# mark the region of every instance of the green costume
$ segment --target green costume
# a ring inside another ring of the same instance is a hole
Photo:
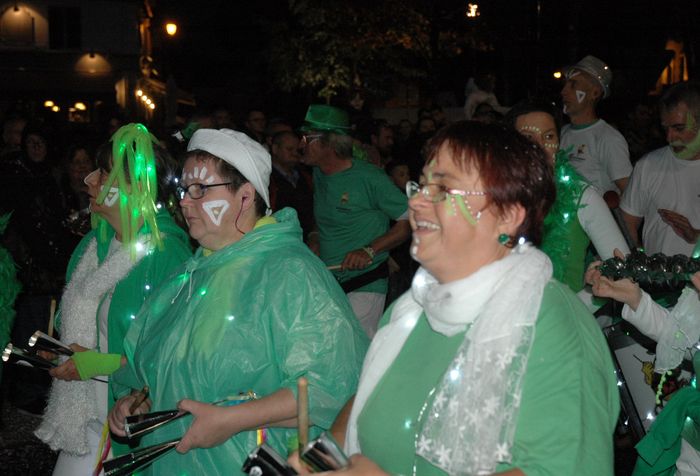
[[[390,180],[384,172],[375,166],[362,161],[353,160],[350,169],[326,176],[316,167],[313,172],[314,186],[314,213],[320,234],[320,255],[326,266],[340,265],[348,252],[368,246],[372,240],[384,234],[389,230],[390,220],[396,220],[408,210],[407,198]],[[376,254],[370,266],[361,270],[334,270],[334,275],[342,283],[354,277],[377,268],[389,258],[387,251]],[[379,279],[356,290],[366,292],[387,293],[387,279]]]
[[[160,211],[155,217],[163,247],[153,246],[152,250],[144,255],[112,289],[101,296],[95,315],[87,318],[94,320],[95,329],[87,333],[97,336],[96,347],[99,352],[119,355],[123,354],[123,340],[129,327],[145,300],[160,283],[179,265],[191,255],[188,237],[182,229],[178,227],[166,211]],[[108,224],[101,229],[94,229],[83,238],[74,251],[67,270],[67,282],[72,283],[75,271],[80,269],[80,262],[94,260],[88,253],[96,253],[96,264],[101,268],[108,266],[107,262],[122,245],[112,239],[116,231]],[[54,401],[53,390],[46,415],[37,435],[54,448],[80,454],[88,450],[82,441],[82,434],[78,432],[72,438],[66,439],[62,430],[74,417],[62,410],[66,402]],[[107,408],[98,409],[96,415],[91,415],[91,410],[78,408],[74,410],[89,420],[102,418],[115,402],[111,387],[106,397]],[[68,382],[56,381],[53,386],[94,386],[98,402],[104,401],[104,384],[91,381],[81,382]],[[108,342],[100,342],[99,335],[104,334],[105,323],[99,319],[105,312],[104,305],[108,305],[106,327]],[[127,446],[113,444],[113,452],[117,455],[128,451]],[[57,315],[56,326],[60,332],[65,325],[62,321],[62,308]],[[148,227],[144,226],[137,233],[137,238],[149,235]],[[95,240],[100,232],[107,233],[104,240]],[[88,347],[92,344],[78,340],[77,343]],[[100,283],[94,282],[86,285],[97,287]]]
[[[15,315],[14,306],[15,299],[21,288],[19,281],[17,280],[15,264],[9,252],[4,248],[0,246],[0,283],[3,283],[0,287],[0,344],[3,350],[10,340],[10,335],[12,328]],[[0,236],[4,231],[11,215],[0,216]],[[0,378],[2,375],[2,368],[0,365]]]
[[[590,243],[590,239],[582,228],[577,215],[585,189],[589,186],[581,176],[570,165],[568,159],[568,151],[561,150],[556,153],[554,172],[556,191],[556,199],[544,222],[544,230],[541,250],[550,257],[553,265],[553,276],[576,292],[584,288],[584,278],[586,251]]]
[[[202,249],[148,301],[131,327],[124,344],[128,365],[113,375],[114,379],[132,388],[150,387],[153,411],[173,409],[182,398],[213,402],[241,392],[253,391],[261,398],[287,387],[296,394],[296,379],[305,374],[309,381],[309,418],[317,427],[328,428],[340,409],[355,391],[362,361],[368,343],[341,289],[323,265],[302,242],[300,227],[294,210],[286,208],[273,215],[277,222],[257,227],[237,242],[206,256]],[[203,475],[208,474],[238,474],[247,455],[256,445],[256,431],[244,431],[215,448],[194,450],[182,455],[172,451],[145,470],[147,474]],[[183,436],[192,419],[187,417],[160,428],[142,439],[141,446],[147,446]],[[271,428],[266,431],[268,443],[281,452],[286,452],[288,438],[297,434],[295,429]]]
[[[613,474],[613,450],[611,440],[619,409],[619,397],[609,351],[597,325],[576,297],[557,281],[550,281],[545,288],[535,328],[535,335],[524,378],[521,404],[516,425],[511,466],[499,465],[497,471],[518,467],[529,476],[557,474],[602,476]],[[464,338],[465,331],[449,337],[434,331],[423,314],[392,364],[374,389],[358,419],[358,430],[362,453],[379,464],[386,471],[393,474],[439,475],[445,473],[415,454],[423,421],[420,414],[431,406],[425,403],[434,396],[429,393],[440,381]],[[384,316],[384,323],[391,314],[390,308]]]

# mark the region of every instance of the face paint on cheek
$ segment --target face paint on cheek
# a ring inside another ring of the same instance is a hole
[[[214,225],[219,226],[221,225],[222,218],[229,208],[231,206],[227,200],[212,200],[202,204],[202,207]]]
[[[476,226],[479,219],[480,219],[481,213],[482,212],[478,212],[476,218],[472,213],[469,204],[465,201],[461,195],[457,195],[459,196],[454,197],[456,201],[460,211],[463,216],[471,225]]]
[[[584,101],[586,97],[586,93],[585,91],[577,90],[575,92],[577,101],[579,104],[583,102]]]
[[[453,195],[449,195],[449,200],[445,200],[444,203],[446,213],[450,216],[456,216],[457,212],[457,209],[455,201],[455,196]]]
[[[414,235],[411,248],[410,247],[410,252],[411,256],[414,260],[419,261],[418,257],[417,257],[420,240],[417,236]]]
[[[117,201],[119,197],[119,189],[115,187],[110,187],[105,197],[103,204],[108,207],[112,207]],[[102,191],[104,187],[101,185],[100,190]]]

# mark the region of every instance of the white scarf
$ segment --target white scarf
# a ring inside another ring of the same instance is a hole
[[[463,342],[436,389],[435,398],[425,413],[426,419],[417,442],[416,453],[450,474],[474,475],[494,473],[498,462],[509,462],[522,390],[522,384],[544,288],[552,274],[551,262],[543,253],[528,244],[517,246],[507,257],[488,265],[466,278],[442,285],[422,267],[414,277],[411,291],[404,294],[395,305],[389,323],[377,333],[366,356],[346,435],[346,450],[350,455],[360,451],[357,429],[357,419],[378,382],[395,359],[424,311],[433,330],[449,337],[468,329]]]
[[[100,266],[98,262],[96,240],[94,239],[89,243],[64,291],[61,302],[61,339],[67,343],[76,343],[88,348],[95,348],[97,337],[96,318],[99,306],[106,294],[114,289],[117,283],[122,280],[149,250],[150,235],[144,235],[134,244],[136,251],[134,259],[131,258],[130,247],[124,247],[114,239],[110,245],[109,255]],[[54,379],[42,423],[35,432],[36,436],[47,444],[54,450],[62,450],[72,454],[81,455],[87,454],[89,450],[87,443],[87,425],[92,420],[99,420],[96,405],[97,399],[95,385],[106,385],[92,380],[80,381],[66,381]]]
[[[656,349],[656,356],[655,369],[660,373],[677,368],[681,363],[687,350],[695,346],[700,338],[700,297],[694,288],[685,287],[675,306],[670,312],[666,319],[666,323],[659,337]]]

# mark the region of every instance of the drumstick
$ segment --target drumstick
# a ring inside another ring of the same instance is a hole
[[[56,307],[56,301],[53,297],[50,302],[50,313],[48,325],[48,330],[47,334],[51,337],[53,337],[54,323],[54,318]]]
[[[327,270],[337,270],[342,268],[342,265],[340,264],[336,264],[338,265],[333,265],[327,266]]]
[[[149,386],[144,386],[142,390],[135,394],[136,398],[129,408],[129,414],[133,414],[140,405],[145,401],[149,394]]]
[[[300,454],[303,451],[308,442],[309,421],[308,408],[308,380],[304,377],[300,377],[297,381],[298,390],[297,401],[297,409],[298,417],[297,415],[298,427],[298,441]]]

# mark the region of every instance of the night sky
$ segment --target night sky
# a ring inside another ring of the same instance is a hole
[[[676,37],[684,40],[692,74],[699,33],[694,31],[693,19],[700,18],[700,2],[693,0],[588,0],[540,0],[541,12],[537,15],[538,0],[483,0],[479,2],[482,15],[472,25],[463,17],[466,1],[444,0],[424,1],[442,28],[481,28],[487,31],[495,50],[487,54],[465,51],[462,55],[440,62],[437,72],[431,80],[433,89],[454,91],[458,96],[476,63],[487,62],[499,73],[499,96],[505,96],[506,103],[531,93],[552,87],[551,72],[588,54],[595,54],[608,62],[616,73],[616,87],[632,94],[642,94],[651,87],[667,59],[663,50],[667,38]],[[176,39],[161,43],[168,70],[173,73],[180,86],[193,92],[205,102],[240,103],[287,104],[289,97],[278,91],[268,72],[268,59],[263,55],[269,39],[266,29],[271,21],[285,21],[288,17],[288,2],[284,0],[258,0],[251,2],[216,0],[185,2],[161,0],[155,3],[156,23],[171,17],[181,26]]]

